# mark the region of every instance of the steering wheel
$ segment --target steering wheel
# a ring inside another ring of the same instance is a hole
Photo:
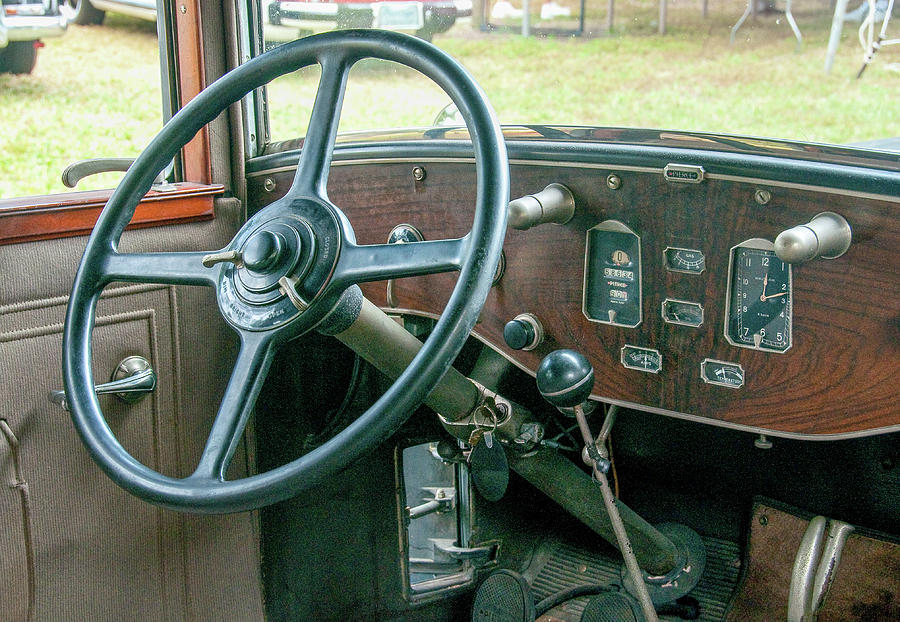
[[[67,311],[63,345],[63,375],[73,421],[92,458],[119,485],[144,500],[176,510],[203,513],[221,513],[253,509],[288,498],[321,482],[390,436],[433,389],[461,349],[484,304],[502,250],[509,193],[508,161],[501,131],[483,92],[458,62],[430,44],[407,35],[387,31],[347,30],[308,37],[270,50],[224,75],[176,114],[136,160],[110,198],[89,239],[75,279]],[[348,219],[327,197],[327,181],[348,72],[355,62],[371,56],[411,67],[433,80],[451,97],[465,120],[474,148],[477,178],[476,207],[471,231],[462,238],[393,245],[357,245]],[[105,285],[117,281],[214,287],[220,312],[240,337],[240,351],[195,472],[187,478],[168,477],[140,463],[123,448],[109,428],[93,389],[91,339],[98,299]],[[418,354],[385,394],[353,423],[315,450],[272,470],[232,481],[224,478],[278,347],[312,329],[333,334],[347,327],[361,301],[359,283],[458,270],[458,281],[439,322]],[[216,252],[119,253],[117,248],[122,233],[158,173],[203,126],[247,93],[281,75],[315,63],[321,66],[320,82],[294,180],[288,193],[247,220],[226,248]]]

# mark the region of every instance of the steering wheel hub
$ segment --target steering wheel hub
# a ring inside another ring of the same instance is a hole
[[[285,294],[280,281],[285,276],[292,282],[296,293],[311,306],[326,287],[338,258],[343,232],[333,206],[307,199],[295,199],[289,202],[277,202],[258,213],[245,224],[232,243],[232,248],[240,249],[241,261],[236,265],[225,265],[218,287],[218,302],[223,315],[234,327],[244,330],[263,331],[278,328],[296,320],[301,313]],[[308,319],[299,321],[302,331],[308,330],[323,315],[308,308]]]
[[[278,297],[278,280],[284,276],[301,277],[300,271],[305,272],[314,259],[315,239],[313,232],[305,222],[280,220],[266,223],[252,231],[240,248],[241,262],[234,267],[232,271],[237,280],[238,294],[249,304],[265,304]]]

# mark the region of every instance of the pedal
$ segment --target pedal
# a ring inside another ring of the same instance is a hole
[[[644,622],[645,618],[642,613],[640,605],[636,599],[624,592],[608,592],[591,598],[582,613],[581,622]]]
[[[535,608],[533,596],[530,587],[525,579],[515,571],[501,569],[493,572],[481,582],[476,593],[472,610],[471,622],[535,622]]]

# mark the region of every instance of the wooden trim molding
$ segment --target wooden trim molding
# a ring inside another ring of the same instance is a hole
[[[38,197],[36,201],[24,206],[21,199],[0,200],[0,245],[54,238],[85,235],[90,232],[111,194],[111,190],[76,192]],[[224,194],[224,186],[185,182],[172,185],[174,189],[163,191],[151,190],[137,207],[129,228],[138,228],[212,219],[214,197]]]
[[[177,55],[177,73],[181,107],[185,106],[206,87],[206,80],[202,39],[202,19],[199,0],[180,0],[174,12],[175,16]],[[197,134],[183,149],[184,179],[208,185],[212,179],[208,126],[204,126]]]

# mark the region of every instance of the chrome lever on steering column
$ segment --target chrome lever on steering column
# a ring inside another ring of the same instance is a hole
[[[95,386],[95,391],[98,395],[103,394],[113,394],[125,403],[134,403],[143,398],[145,394],[153,391],[157,383],[157,376],[148,360],[140,356],[130,356],[120,362],[112,376],[113,381]],[[50,402],[59,406],[64,410],[69,411],[66,393],[63,389],[49,392],[48,397]]]

